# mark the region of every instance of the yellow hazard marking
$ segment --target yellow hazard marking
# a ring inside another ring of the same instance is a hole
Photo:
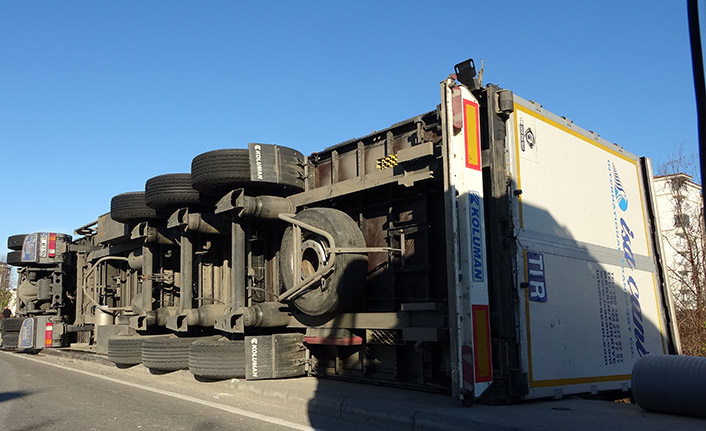
[[[378,159],[376,165],[378,170],[382,170],[390,168],[398,165],[398,154],[394,154],[389,156]]]
[[[466,152],[466,167],[480,171],[481,167],[480,140],[479,119],[479,109],[477,104],[468,100],[464,100],[464,117]]]
[[[475,364],[475,382],[488,382],[492,381],[491,352],[489,334],[489,312],[487,305],[473,305],[472,308],[473,319]]]

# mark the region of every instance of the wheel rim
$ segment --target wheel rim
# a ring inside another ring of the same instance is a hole
[[[309,239],[302,242],[301,253],[301,279],[303,280],[312,275],[322,267],[327,264],[327,257],[322,243],[313,239]]]

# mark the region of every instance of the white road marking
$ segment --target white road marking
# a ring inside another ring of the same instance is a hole
[[[143,390],[198,404],[231,413],[274,424],[298,430],[307,431],[323,431],[323,430],[300,424],[251,412],[234,407],[212,402],[189,396],[169,391],[130,382],[82,370],[75,369],[57,364],[47,362],[24,355],[13,355],[13,356],[62,369],[123,385]]]

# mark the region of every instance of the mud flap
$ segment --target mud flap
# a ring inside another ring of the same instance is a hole
[[[290,148],[273,145],[254,143],[249,143],[249,149],[250,171],[251,181],[256,182],[260,182],[289,185],[304,190],[304,172],[301,164],[304,160],[304,156],[299,152]]]
[[[274,334],[276,335],[253,336],[245,336],[246,380],[273,379],[301,376],[305,374],[305,361],[306,349],[303,344],[304,338],[303,334]]]

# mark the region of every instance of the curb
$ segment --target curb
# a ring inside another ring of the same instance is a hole
[[[50,349],[43,349],[40,353],[48,356],[63,357],[72,359],[98,363],[111,366],[116,366],[113,362],[109,361],[106,356],[93,353],[79,351],[65,350],[54,348]]]

